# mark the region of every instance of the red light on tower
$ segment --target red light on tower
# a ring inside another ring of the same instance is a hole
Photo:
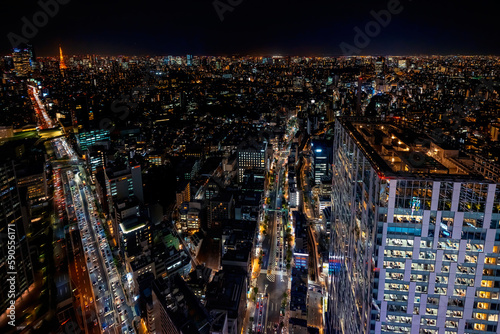
[[[65,63],[63,55],[61,46],[59,47],[60,55],[60,69],[67,69],[67,67]]]

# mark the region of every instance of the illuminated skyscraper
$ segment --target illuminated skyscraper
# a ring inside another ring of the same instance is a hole
[[[17,76],[21,77],[25,77],[29,75],[32,71],[33,67],[35,61],[31,45],[25,45],[13,49],[12,57],[15,71]]]
[[[324,140],[312,140],[311,144],[312,148],[312,169],[314,181],[316,185],[320,185],[322,178],[330,174],[330,168],[332,156],[331,148],[332,148],[331,142]]]
[[[500,185],[468,169],[466,159],[459,156],[458,151],[431,142],[428,152],[423,151],[422,136],[394,124],[352,120],[340,118],[335,125],[329,283],[328,310],[326,314],[327,333],[365,334],[370,333],[498,333],[500,302],[499,258],[500,250]]]
[[[3,284],[0,290],[0,313],[3,313],[10,305],[11,301],[20,297],[34,281],[34,277],[32,265],[29,252],[29,247],[25,231],[21,210],[21,204],[19,196],[16,177],[14,169],[14,165],[12,161],[0,161],[0,279]]]
[[[383,75],[385,68],[385,58],[383,57],[379,57],[376,59],[375,66],[375,72],[376,76],[380,77]]]
[[[140,165],[131,167],[127,166],[125,169],[112,171],[111,167],[105,170],[106,191],[108,197],[109,207],[111,210],[116,201],[123,200],[134,196],[138,199],[140,203],[144,203],[141,169]]]

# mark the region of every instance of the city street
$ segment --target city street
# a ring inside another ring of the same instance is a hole
[[[33,103],[36,114],[36,117],[39,125],[39,129],[43,130],[48,129],[55,127],[55,123],[51,120],[47,113],[43,104],[40,100],[38,93],[38,89],[36,87],[28,85],[28,90],[31,99]]]
[[[257,333],[264,333],[265,331],[265,319],[267,315],[267,298],[264,298],[261,297],[257,298],[256,306],[254,316],[253,330]]]
[[[252,325],[253,330],[258,333],[259,331],[270,334],[287,332],[287,324],[286,307],[282,308],[283,301],[288,299],[283,297],[289,294],[290,282],[289,275],[286,268],[286,253],[284,236],[285,224],[284,215],[288,213],[282,209],[283,205],[282,200],[287,179],[285,175],[286,166],[291,144],[291,140],[287,140],[284,145],[285,150],[277,151],[274,158],[276,158],[275,171],[276,179],[274,184],[274,188],[270,193],[270,203],[266,208],[269,224],[267,229],[268,233],[263,239],[262,244],[262,250],[264,253],[260,270],[257,280],[258,296],[255,304],[254,321]],[[279,326],[283,321],[283,327]]]
[[[134,313],[128,303],[132,303],[131,297],[125,294],[123,284],[127,285],[130,292],[131,282],[121,278],[116,267],[108,242],[106,238],[95,200],[90,188],[82,162],[65,138],[58,138],[51,141],[57,159],[68,158],[69,162],[57,167],[64,169],[64,174],[58,171],[56,175],[56,184],[59,192],[57,199],[58,218],[62,217],[61,210],[65,207],[71,220],[76,220],[77,225],[72,225],[69,231],[72,248],[75,256],[70,263],[71,277],[76,285],[80,289],[78,297],[81,310],[85,310],[83,325],[86,333],[100,332],[111,333],[120,332],[126,334],[135,332],[132,326]],[[38,92],[35,87],[29,86],[35,109],[43,122],[45,128],[49,128],[54,126],[38,96]],[[64,191],[67,203],[62,203],[62,194],[60,190]],[[63,182],[58,178],[63,177]],[[61,183],[65,185],[61,189]]]
[[[80,175],[84,175],[84,169],[75,169],[76,173],[67,170],[67,174],[71,188],[74,201],[76,205],[76,209],[82,242],[84,244],[88,271],[93,287],[93,294],[95,297],[95,306],[99,315],[100,323],[103,330],[112,329],[117,323],[122,333],[133,332],[132,323],[133,311],[125,302],[125,295],[121,284],[121,280],[115,265],[112,254],[103,229],[102,224],[97,212],[94,199],[84,181]]]

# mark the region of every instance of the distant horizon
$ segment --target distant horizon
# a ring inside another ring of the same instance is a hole
[[[213,1],[192,0],[188,2],[168,2],[153,0],[140,4],[127,0],[120,2],[119,6],[111,2],[56,0],[60,4],[50,12],[42,4],[49,0],[38,1],[20,0],[9,4],[0,15],[0,54],[9,54],[13,46],[20,42],[34,44],[37,55],[48,57],[58,55],[57,48],[60,43],[67,54],[134,55],[192,54],[197,55],[263,55],[278,54],[285,55],[334,57],[352,54],[367,55],[500,55],[500,36],[495,33],[496,12],[490,1],[475,3],[471,8],[470,3],[445,1],[375,0],[352,3],[322,0],[309,4],[294,0],[281,0],[270,2],[264,0],[236,1],[217,0]],[[226,3],[225,10],[217,9],[216,3]]]
[[[331,54],[314,55],[288,54],[260,53],[262,54],[241,53],[237,52],[233,53],[208,54],[184,53],[147,54],[127,54],[125,53],[121,54],[85,53],[69,53],[64,50],[64,45],[63,48],[63,54],[66,56],[90,56],[88,55],[106,57],[166,57],[170,56],[181,57],[188,55],[199,57],[230,57],[234,56],[241,57],[291,57],[314,58],[351,58],[358,57],[362,58],[375,57],[500,57],[500,54],[468,54],[462,53],[438,54],[400,54],[378,53],[353,55]],[[36,46],[33,46],[36,54],[36,58],[59,58],[59,54],[49,55],[38,55],[36,51]],[[12,53],[2,54],[2,57],[11,55]]]

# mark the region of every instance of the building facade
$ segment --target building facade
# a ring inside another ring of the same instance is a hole
[[[0,162],[0,280],[4,283],[0,291],[0,312],[3,313],[10,304],[11,300],[15,300],[21,296],[29,287],[34,281],[34,276],[26,233],[21,211],[21,207],[14,169],[13,163],[9,161],[7,162]]]
[[[77,136],[79,146],[82,152],[86,151],[90,147],[95,145],[100,144],[108,143],[110,139],[110,130],[99,129],[97,130],[93,130],[86,132],[79,133]]]
[[[328,333],[499,333],[500,281],[498,261],[500,252],[500,186],[480,175],[466,169],[457,156],[446,156],[436,160],[437,153],[417,151],[421,143],[412,141],[405,131],[389,124],[363,123],[339,118],[335,127],[328,309],[326,317]]]
[[[34,54],[33,53],[33,49],[31,45],[24,45],[13,49],[12,56],[15,71],[17,76],[22,77],[27,77],[32,72],[35,60]]]
[[[137,165],[137,166],[128,167],[123,170],[114,172],[109,169],[105,170],[104,176],[105,176],[106,193],[108,198],[108,205],[112,209],[115,201],[130,198],[134,196],[141,203],[143,203],[143,188],[142,181],[141,166]]]
[[[313,140],[311,144],[312,148],[312,169],[314,181],[316,185],[320,185],[322,179],[330,174],[330,170],[329,166],[331,163],[331,142],[330,144],[325,140]]]
[[[267,164],[267,143],[265,142],[261,143],[252,142],[244,144],[238,147],[238,181],[241,183],[243,180],[243,176],[246,170],[266,170]]]

